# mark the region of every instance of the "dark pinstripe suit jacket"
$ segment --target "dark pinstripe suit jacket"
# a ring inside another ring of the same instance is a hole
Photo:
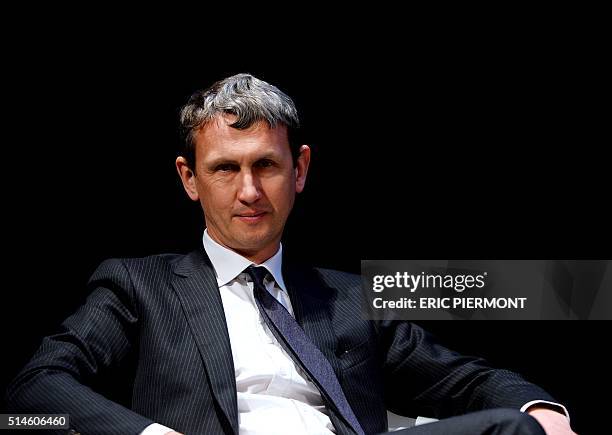
[[[154,421],[188,434],[237,433],[238,427],[235,376],[228,333],[221,301],[212,265],[202,249],[187,255],[161,255],[140,259],[108,260],[97,269],[90,281],[91,293],[83,306],[63,323],[61,333],[45,338],[39,350],[8,389],[7,400],[11,411],[70,414],[74,428],[84,434],[137,434]],[[386,408],[397,412],[442,417],[493,407],[518,407],[533,399],[553,400],[547,393],[511,372],[491,369],[480,359],[463,357],[440,346],[418,326],[405,322],[386,322],[378,324],[362,320],[360,313],[360,280],[358,276],[336,271],[295,266],[285,258],[283,272],[297,320],[330,361],[354,411],[366,433],[386,431]],[[92,380],[121,365],[130,355],[134,361],[134,383],[130,409],[109,400],[91,388]],[[339,433],[352,433],[330,404],[331,419]]]

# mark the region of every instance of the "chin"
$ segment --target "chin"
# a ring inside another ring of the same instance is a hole
[[[269,248],[271,244],[273,244],[276,239],[275,238],[271,238],[266,235],[262,235],[258,237],[256,236],[246,238],[238,239],[237,244],[241,250],[256,253]]]
[[[242,240],[240,244],[241,249],[245,251],[256,253],[261,251],[267,247],[268,247],[271,242],[266,242],[262,240],[258,239],[259,240]]]

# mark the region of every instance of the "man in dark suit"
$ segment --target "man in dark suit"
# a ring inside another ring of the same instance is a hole
[[[297,193],[304,189],[310,161],[310,147],[294,142],[299,117],[291,99],[275,87],[244,73],[216,83],[208,90],[194,94],[180,115],[186,138],[185,152],[175,163],[188,197],[201,203],[207,224],[200,249],[187,255],[161,255],[138,259],[108,260],[99,267],[90,280],[91,293],[83,306],[64,322],[61,333],[45,338],[39,350],[9,388],[7,399],[12,411],[70,414],[72,429],[83,434],[153,434],[280,433],[380,433],[387,430],[386,409],[401,413],[420,413],[444,420],[406,430],[412,434],[543,433],[572,434],[564,408],[541,389],[509,371],[491,369],[481,359],[464,357],[440,346],[422,328],[407,322],[368,322],[360,316],[360,277],[345,273],[302,266],[284,257],[280,240]],[[131,356],[135,359],[133,395],[129,409],[110,400],[90,388],[94,379],[112,372]]]

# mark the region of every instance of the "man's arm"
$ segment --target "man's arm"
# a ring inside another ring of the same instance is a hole
[[[138,434],[154,422],[104,397],[88,386],[96,376],[118,366],[124,358],[132,349],[138,321],[137,310],[134,301],[133,287],[128,271],[120,260],[110,260],[101,264],[92,277],[89,284],[92,291],[85,304],[64,322],[60,333],[45,338],[35,355],[9,387],[7,394],[7,403],[11,412],[54,413],[66,413],[70,415],[71,426],[78,431],[89,435],[104,434]]]
[[[510,371],[491,368],[483,359],[460,355],[436,343],[435,339],[418,326],[408,322],[385,321],[379,324],[379,331],[384,353],[384,370],[389,410],[396,410],[400,413],[412,413],[443,418],[491,408],[505,407],[519,409],[525,404],[534,400],[555,401],[548,393],[539,387],[526,381],[519,375]]]

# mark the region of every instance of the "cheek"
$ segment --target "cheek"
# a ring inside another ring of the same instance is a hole
[[[231,189],[221,186],[208,186],[200,190],[200,197],[203,208],[213,214],[218,215],[224,214],[230,212],[233,206],[233,198]]]
[[[284,183],[275,183],[269,186],[267,190],[267,195],[274,208],[278,211],[285,211],[286,214],[292,207],[295,195],[294,185],[287,184],[287,180],[284,180]]]

